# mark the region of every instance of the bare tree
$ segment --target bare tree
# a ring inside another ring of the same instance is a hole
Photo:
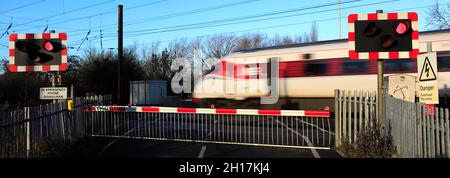
[[[309,35],[310,41],[310,42],[314,42],[318,41],[318,27],[316,23],[317,22],[313,22],[311,26],[311,30]]]
[[[235,36],[231,35],[221,34],[217,34],[215,35],[209,36],[206,38],[202,49],[204,53],[207,58],[221,58],[229,54],[235,50],[237,46],[238,39]]]
[[[302,39],[302,43],[307,43],[312,42],[311,39],[310,34],[309,34],[305,32],[306,33],[303,33]]]
[[[293,37],[289,36],[290,35],[281,36],[277,34],[272,38],[270,40],[270,45],[274,46],[281,45],[287,45],[291,44],[302,43],[313,42],[318,41],[318,27],[316,23],[312,23],[310,32],[308,33],[298,34]]]
[[[281,45],[287,45],[295,43],[296,41],[288,35],[284,36],[281,36],[277,34],[272,38],[271,37],[270,44],[270,45],[274,46]]]
[[[190,51],[190,43],[186,38],[182,38],[170,42],[168,46],[168,47],[173,54],[175,58],[188,58]]]
[[[317,22],[313,22],[311,26],[311,28],[310,33],[306,33],[306,31],[302,36],[302,38],[301,38],[303,43],[314,42],[318,41],[318,27],[316,23]]]
[[[161,42],[160,41],[156,41],[156,42],[151,43],[151,53],[154,54],[158,53],[159,51],[160,45],[161,47]]]
[[[270,40],[268,39],[267,35],[260,33],[248,33],[250,34],[245,34],[240,37],[239,42],[237,48],[238,49],[259,48],[264,47],[265,47],[269,45],[270,44]]]
[[[293,39],[294,43],[301,43],[305,40],[303,40],[303,36],[300,34],[299,34],[295,35],[295,37]]]
[[[188,49],[188,53],[187,58],[194,62],[195,58],[197,58],[201,60],[202,62],[206,57],[201,52],[204,44],[203,43],[203,38],[199,37],[197,37],[189,42]]]
[[[449,24],[450,18],[450,4],[445,7],[441,7],[443,6],[439,5],[438,1],[436,1],[436,4],[427,10],[428,18],[427,28],[440,29],[446,29],[450,28],[450,22]]]
[[[192,61],[193,63],[193,58],[195,54],[195,51],[198,51],[202,49],[202,39],[203,38],[199,37],[191,40],[186,39],[188,38],[183,38],[171,41],[168,46],[168,50],[170,51],[171,55],[174,59],[179,58],[185,58]]]

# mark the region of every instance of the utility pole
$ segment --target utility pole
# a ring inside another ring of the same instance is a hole
[[[117,97],[117,104],[120,105],[121,103],[121,67],[123,59],[123,5],[118,5],[118,85],[117,92],[118,90]]]
[[[342,35],[341,28],[342,28],[341,25],[341,19],[342,21],[341,16],[341,0],[339,0],[338,3],[338,20],[339,18],[338,23],[339,33],[338,37],[339,35],[339,39],[341,39],[341,33]]]
[[[384,65],[384,60],[382,59],[378,59],[377,62],[377,66],[378,70],[377,75],[378,86],[377,95],[378,100],[377,107],[378,124],[378,128],[381,128],[382,124],[383,114],[383,103],[384,105],[383,96],[384,77],[384,69],[383,71]],[[383,10],[377,10],[376,13],[383,13]]]

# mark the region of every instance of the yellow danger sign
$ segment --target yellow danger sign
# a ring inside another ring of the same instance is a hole
[[[419,79],[421,81],[428,81],[437,80],[437,77],[434,69],[433,66],[430,61],[428,57],[429,56],[425,56],[425,57],[422,68]]]
[[[431,53],[429,53],[421,55],[418,56],[417,63],[418,71],[419,85],[418,90],[419,99],[421,103],[430,104],[439,104],[439,94],[438,81],[437,60],[437,56],[435,52]]]

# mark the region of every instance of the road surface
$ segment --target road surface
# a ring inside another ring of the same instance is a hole
[[[263,147],[255,146],[234,145],[218,144],[211,144],[187,142],[161,141],[138,139],[110,139],[112,143],[99,154],[99,157],[104,158],[316,158],[313,154],[311,149],[289,148]],[[332,150],[316,150],[320,158],[341,158],[338,154]]]

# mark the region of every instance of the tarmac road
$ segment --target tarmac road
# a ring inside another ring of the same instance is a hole
[[[338,154],[332,150],[314,150],[318,153],[319,157],[314,155],[311,149],[293,148],[264,147],[258,146],[232,145],[222,144],[211,144],[187,142],[161,141],[138,139],[124,139],[104,138],[115,142],[109,146],[98,156],[102,158],[341,158]]]

